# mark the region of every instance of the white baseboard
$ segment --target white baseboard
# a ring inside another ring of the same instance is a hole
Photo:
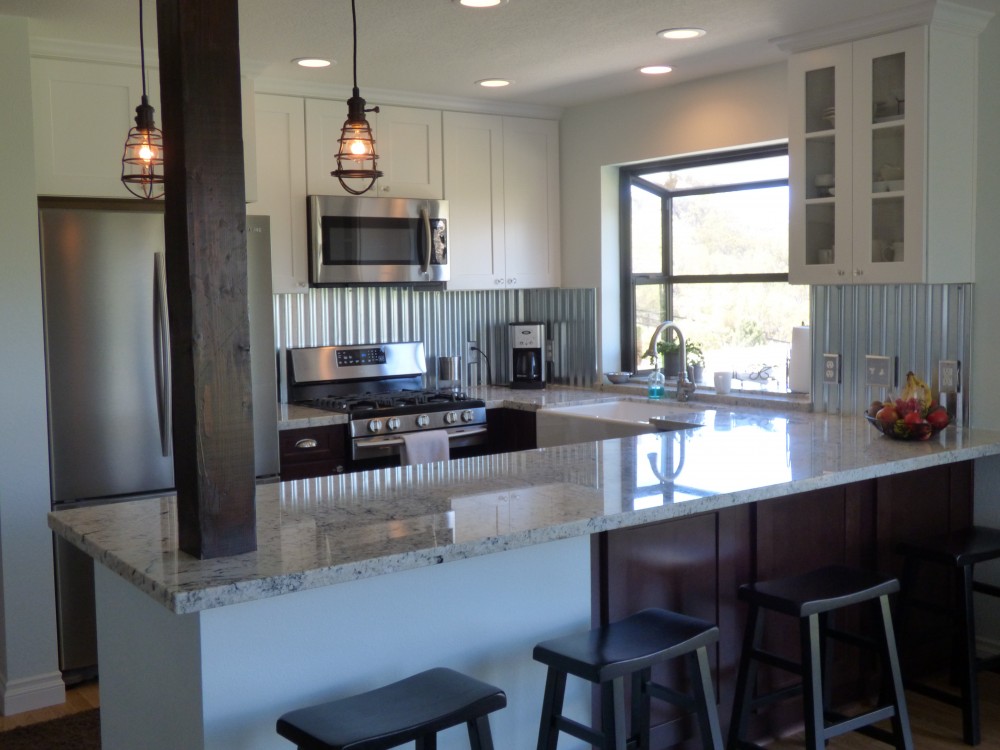
[[[55,705],[59,705],[65,702],[65,686],[60,671],[9,681],[0,674],[0,715],[6,716]]]

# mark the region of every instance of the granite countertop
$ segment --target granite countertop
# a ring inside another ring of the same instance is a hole
[[[248,554],[200,561],[176,549],[176,500],[168,497],[61,511],[48,515],[54,531],[176,613],[186,613],[608,530],[658,521],[921,468],[1000,453],[1000,433],[951,427],[926,442],[899,442],[880,435],[860,418],[690,403],[682,406],[685,420],[703,425],[687,430],[436,463],[259,486],[257,498],[258,550]],[[570,392],[518,392],[551,405],[576,397]]]

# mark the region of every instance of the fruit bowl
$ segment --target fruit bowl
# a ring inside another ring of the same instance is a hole
[[[936,428],[927,423],[912,425],[908,425],[901,419],[889,424],[885,424],[865,412],[864,417],[876,430],[893,439],[910,441],[927,440],[938,433],[944,428]]]

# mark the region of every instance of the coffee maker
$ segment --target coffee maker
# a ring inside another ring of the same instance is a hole
[[[510,324],[510,354],[511,388],[520,389],[539,389],[545,387],[546,373],[545,352],[546,354],[545,327],[543,323],[524,322]]]

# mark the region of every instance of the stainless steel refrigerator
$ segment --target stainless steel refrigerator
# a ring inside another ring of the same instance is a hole
[[[40,203],[40,230],[44,296],[52,498],[54,510],[172,493],[173,471],[169,410],[169,355],[163,263],[164,243],[162,204],[127,201],[85,202],[44,198]],[[270,267],[269,217],[248,217],[247,222],[248,284],[256,473],[260,481],[278,477],[276,364]],[[84,678],[97,671],[92,560],[65,542],[56,539],[55,556],[60,665],[68,680]]]

